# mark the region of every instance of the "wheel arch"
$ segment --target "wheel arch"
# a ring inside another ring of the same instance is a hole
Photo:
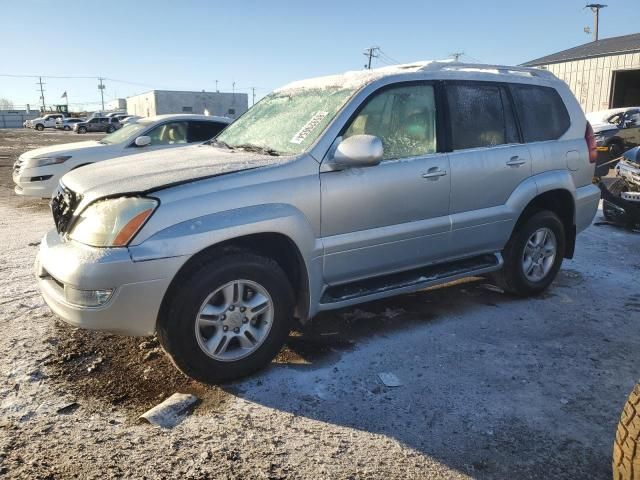
[[[195,265],[215,259],[233,252],[248,251],[270,258],[277,262],[284,271],[291,284],[295,299],[295,316],[303,322],[308,319],[310,308],[310,291],[309,273],[303,256],[297,244],[289,236],[279,232],[260,232],[234,237],[208,246],[195,253],[185,262],[174,276],[165,293],[161,303],[160,312],[165,311],[166,304],[177,287]]]
[[[575,220],[575,201],[574,196],[569,190],[562,188],[555,188],[540,193],[532,199],[528,203],[518,218],[513,229],[515,231],[528,219],[536,213],[543,210],[547,210],[556,214],[562,221],[565,231],[566,239],[565,258],[572,258],[575,250],[576,231]]]

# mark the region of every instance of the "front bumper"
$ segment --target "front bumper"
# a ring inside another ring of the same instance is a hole
[[[39,170],[26,168],[20,172],[14,171],[12,177],[15,184],[14,190],[16,194],[27,197],[44,198],[50,199],[58,184],[59,177],[56,173],[40,168]],[[31,181],[31,178],[36,177],[47,176],[52,175],[50,179],[38,181]]]
[[[39,288],[44,299],[54,313],[66,322],[80,328],[100,330],[127,335],[152,335],[155,331],[157,318],[162,300],[171,281],[187,257],[176,257],[136,262],[132,261],[127,248],[94,248],[72,241],[63,241],[56,231],[50,231],[42,240],[34,268]],[[64,285],[83,290],[113,289],[113,293],[105,303],[97,307],[85,307],[71,304],[65,299]]]

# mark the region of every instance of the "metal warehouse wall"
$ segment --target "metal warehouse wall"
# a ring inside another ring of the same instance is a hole
[[[203,114],[206,108],[210,115],[219,116],[224,116],[235,119],[248,109],[248,95],[244,93],[210,92],[193,92],[155,90],[127,98],[127,113],[131,115],[150,116],[166,114],[179,114],[184,113]]]
[[[610,104],[612,76],[614,70],[640,69],[640,52],[625,54],[613,55],[574,61],[544,65],[543,66],[568,84],[586,113],[608,109]]]
[[[22,128],[25,120],[37,118],[40,114],[38,112],[24,113],[13,113],[6,111],[0,111],[0,128]]]

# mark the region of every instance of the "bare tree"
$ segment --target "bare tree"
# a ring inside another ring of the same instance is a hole
[[[0,110],[9,110],[13,109],[13,102],[5,98],[1,98],[0,96]]]

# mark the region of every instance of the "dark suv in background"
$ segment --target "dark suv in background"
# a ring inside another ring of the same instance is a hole
[[[102,132],[111,133],[120,128],[121,125],[117,117],[95,117],[83,122],[76,123],[73,127],[73,130],[77,133],[81,134],[89,132]]]

